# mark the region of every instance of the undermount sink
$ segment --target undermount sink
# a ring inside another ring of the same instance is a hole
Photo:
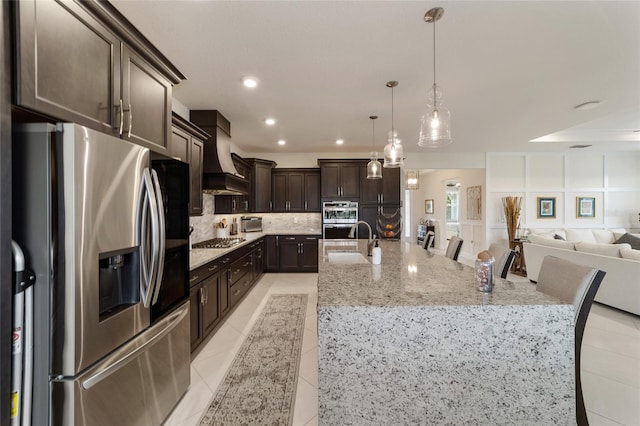
[[[356,264],[369,263],[366,257],[361,254],[357,252],[344,252],[332,251],[327,254],[330,263],[343,264]]]

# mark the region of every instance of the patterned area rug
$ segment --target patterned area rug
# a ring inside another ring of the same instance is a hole
[[[292,425],[293,413],[307,302],[307,295],[295,294],[283,294],[271,296],[248,336],[245,340],[222,383],[218,388],[210,405],[201,419],[199,425],[246,425],[250,424],[273,425]]]

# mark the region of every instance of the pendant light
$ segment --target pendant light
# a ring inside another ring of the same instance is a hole
[[[378,159],[378,152],[375,151],[375,120],[379,117],[375,116],[368,117],[371,119],[373,128],[373,138],[371,156],[370,162],[367,165],[367,179],[382,179],[382,166]]]
[[[415,190],[419,189],[419,171],[411,170],[410,170],[406,172],[405,188],[409,190]]]
[[[434,77],[432,89],[429,93],[429,101],[427,107],[427,112],[421,117],[421,125],[418,145],[422,147],[427,147],[435,148],[452,143],[450,131],[450,112],[447,108],[443,106],[441,99],[442,93],[440,89],[436,84],[436,42],[435,23],[444,15],[444,9],[439,7],[428,10],[424,17],[425,22],[433,24],[433,57]]]
[[[397,133],[394,127],[394,107],[393,88],[398,85],[398,81],[390,81],[386,83],[387,87],[391,88],[391,115],[392,127],[389,133],[388,143],[384,149],[384,163],[383,167],[388,168],[397,168],[403,166],[403,148],[401,144],[401,140],[397,138]]]

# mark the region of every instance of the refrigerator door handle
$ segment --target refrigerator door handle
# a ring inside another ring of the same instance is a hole
[[[151,176],[155,189],[156,202],[158,218],[158,222],[157,237],[159,241],[159,249],[155,283],[153,285],[154,288],[152,301],[152,305],[155,305],[159,296],[163,275],[165,259],[166,239],[165,220],[164,204],[162,196],[163,196],[156,171],[151,169]]]
[[[149,169],[147,167],[143,172],[143,176],[141,188],[141,200],[142,208],[138,217],[138,236],[140,240],[141,278],[140,288],[141,292],[141,299],[145,308],[148,308],[153,294],[153,290],[157,268],[159,246],[158,241],[158,216],[156,198],[154,187]],[[148,255],[147,238],[147,216],[151,217],[151,228],[150,255]]]
[[[136,233],[137,245],[139,246],[140,268],[140,286],[141,300],[144,301],[147,297],[148,290],[150,283],[150,274],[147,251],[148,250],[146,234],[149,203],[147,189],[147,180],[143,171],[138,200],[138,211],[136,219]]]
[[[136,348],[121,355],[116,353],[114,358],[107,357],[107,358],[97,372],[82,382],[82,388],[87,390],[94,386],[114,373],[144,352],[148,350],[155,342],[161,339],[173,330],[189,312],[188,303],[182,308],[176,310],[154,327],[160,329],[152,336],[147,338],[143,335],[146,341]]]

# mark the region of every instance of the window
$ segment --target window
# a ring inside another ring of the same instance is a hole
[[[446,185],[446,238],[449,239],[453,236],[460,236],[459,211],[459,201],[460,197],[459,192],[460,183],[457,181],[448,181]]]

